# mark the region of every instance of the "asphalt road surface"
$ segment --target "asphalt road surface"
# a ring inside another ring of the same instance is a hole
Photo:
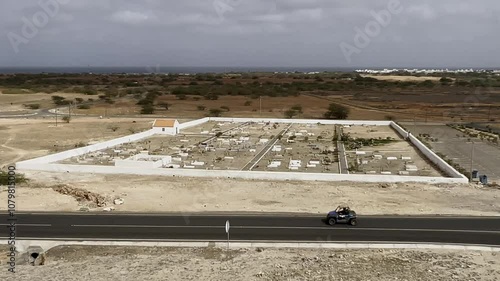
[[[323,216],[247,215],[184,215],[112,214],[61,214],[44,213],[40,214],[17,214],[17,239],[35,238],[81,240],[91,239],[108,240],[165,240],[200,241],[226,241],[225,224],[226,220],[230,221],[230,241],[269,241],[338,242],[418,242],[457,243],[491,245],[500,246],[500,217],[412,217],[394,216],[388,217],[358,216],[358,226],[339,225],[329,226],[322,221]],[[8,237],[8,216],[3,213],[0,217],[0,236],[4,239]]]

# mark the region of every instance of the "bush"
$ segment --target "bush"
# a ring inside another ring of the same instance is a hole
[[[177,99],[182,100],[186,100],[187,98],[188,97],[184,94],[178,94],[176,95]]]
[[[350,111],[348,107],[339,104],[333,103],[331,103],[328,108],[328,111],[324,113],[324,118],[329,119],[347,119],[348,116]]]
[[[85,100],[82,98],[77,98],[75,99],[77,103],[81,103]]]
[[[295,104],[292,108],[291,106],[291,109],[297,111],[298,113],[302,113],[302,106],[298,104],[296,106]]]
[[[218,95],[213,93],[209,93],[209,94],[205,96],[205,99],[210,100],[218,100],[219,96]]]
[[[84,142],[81,141],[75,144],[75,148],[78,148],[87,146],[88,144]]]
[[[219,109],[215,108],[217,109],[210,109],[209,112],[209,116],[214,117],[220,117],[222,115],[222,111],[223,110]]]
[[[9,176],[8,171],[0,171],[0,185],[7,186],[9,185]],[[24,175],[16,172],[15,177],[15,182],[16,184],[25,183],[29,181]]]
[[[154,107],[150,104],[145,104],[147,105],[143,105],[143,106],[140,113],[143,114],[154,114]]]
[[[227,106],[221,106],[220,108],[226,111],[226,112],[230,111],[230,108]]]
[[[84,104],[80,105],[78,105],[77,108],[80,109],[90,109],[90,105]]]
[[[109,128],[108,129],[112,130],[114,132],[118,130],[119,128],[120,127],[115,125],[111,125],[107,127]]]
[[[51,97],[54,103],[54,104],[59,105],[66,105],[70,104],[70,101],[66,100],[64,97],[58,96],[53,96]]]
[[[64,122],[69,123],[70,123],[71,119],[71,117],[69,116],[63,116],[62,119]]]
[[[167,110],[169,110],[169,109],[171,105],[171,104],[164,102],[162,102],[157,105]]]
[[[197,108],[199,111],[204,111],[206,108],[206,106],[200,105],[198,105]]]
[[[40,108],[40,104],[29,104],[25,105],[27,108],[35,110]]]
[[[289,119],[290,119],[297,115],[298,113],[298,112],[292,109],[290,109],[284,112],[284,116]]]
[[[244,106],[248,106],[252,105],[252,101],[246,101],[244,104]]]

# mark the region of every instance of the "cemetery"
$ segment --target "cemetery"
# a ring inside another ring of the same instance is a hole
[[[285,180],[293,179],[304,180],[322,180],[333,181],[338,180],[380,182],[420,181],[427,182],[464,182],[468,180],[397,124],[390,121],[353,121],[290,119],[214,118],[204,118],[179,124],[178,120],[154,120],[151,130],[117,139],[17,163],[20,168],[53,171],[158,175],[207,177],[231,177]]]

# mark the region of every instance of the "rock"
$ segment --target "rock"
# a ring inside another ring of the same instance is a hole
[[[53,189],[53,190],[61,194],[65,195],[69,195],[75,198],[79,201],[84,201],[82,200],[88,201],[94,203],[99,207],[107,206],[106,205],[106,199],[102,196],[98,194],[79,188],[74,188],[67,185],[57,185],[51,188]]]
[[[79,210],[79,211],[84,212],[88,212],[91,210],[87,207],[81,207]]]
[[[102,211],[108,212],[110,212],[116,209],[113,207],[106,207],[102,209],[104,210]]]
[[[262,272],[257,273],[255,276],[258,277],[263,277],[264,275],[264,273]]]
[[[114,200],[114,204],[116,205],[120,205],[124,204],[124,199],[118,198]]]

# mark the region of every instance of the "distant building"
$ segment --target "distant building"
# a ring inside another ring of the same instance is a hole
[[[157,134],[176,135],[179,133],[179,124],[178,120],[170,119],[157,119],[156,121],[155,119],[152,130]]]

